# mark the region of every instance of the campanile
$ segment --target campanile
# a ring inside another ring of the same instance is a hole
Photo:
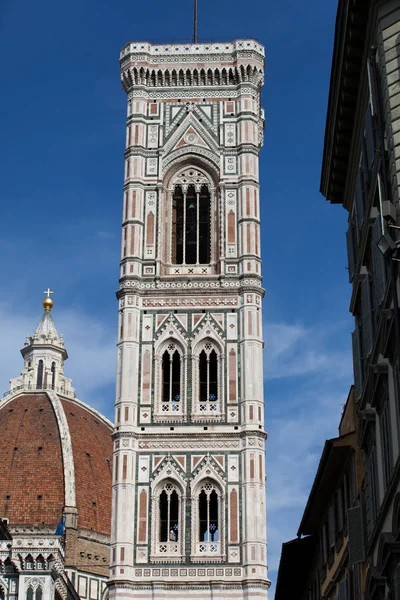
[[[260,105],[260,92],[263,81],[264,48],[254,40],[239,40],[231,43],[160,45],[131,42],[122,50],[120,58],[122,85],[127,94],[127,114],[119,304],[119,329],[114,441],[113,507],[110,599],[240,599],[267,598],[265,478],[264,423],[260,238],[260,202],[258,158],[263,139],[263,112]]]

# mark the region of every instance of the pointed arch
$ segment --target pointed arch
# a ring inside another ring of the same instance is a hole
[[[210,337],[206,334],[196,344],[193,348],[192,371],[192,405],[193,409],[192,418],[195,421],[222,420],[224,413],[224,379],[223,375],[224,371],[224,358],[222,348],[216,338],[217,336]]]
[[[182,420],[186,412],[186,396],[187,358],[184,347],[176,338],[169,337],[155,349],[156,380],[155,383],[155,398],[153,412],[154,419],[157,421],[171,421]]]
[[[216,85],[220,85],[221,81],[220,73],[219,69],[215,69],[214,74],[214,80],[216,84]]]
[[[168,476],[160,480],[152,489],[152,513],[154,520],[152,531],[152,535],[151,554],[153,559],[171,557],[178,559],[183,556],[184,550],[185,528],[185,507],[186,503],[185,488],[178,479],[172,476]]]
[[[192,86],[192,75],[190,69],[187,69],[186,72],[186,85]]]
[[[225,528],[224,518],[225,512],[225,495],[222,487],[218,481],[211,476],[202,479],[193,487],[191,496],[192,518],[192,558],[201,557],[205,560],[215,560],[216,557],[223,555],[225,545],[223,532]]]
[[[169,87],[171,86],[171,80],[170,71],[168,70],[166,70],[164,75],[165,85]]]

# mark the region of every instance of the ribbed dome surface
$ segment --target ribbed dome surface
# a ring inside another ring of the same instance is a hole
[[[0,517],[8,518],[11,525],[43,525],[56,527],[61,517],[65,501],[65,490],[62,445],[57,418],[50,399],[46,393],[23,393],[9,400],[5,399],[0,406]],[[111,504],[111,465],[112,453],[111,426],[83,404],[73,400],[62,399],[61,403],[67,419],[71,441],[75,475],[76,505],[78,512],[78,527],[106,534],[110,534]]]

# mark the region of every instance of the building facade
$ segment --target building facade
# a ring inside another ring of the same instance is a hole
[[[352,287],[350,310],[354,316],[353,349],[355,393],[359,423],[358,440],[364,456],[365,476],[362,488],[362,513],[353,534],[359,549],[356,562],[366,565],[365,599],[398,599],[400,595],[400,406],[399,368],[400,354],[398,248],[400,161],[400,5],[396,0],[339,0],[337,17],[321,182],[321,192],[332,203],[342,204],[349,214],[347,238],[350,280]]]
[[[263,82],[264,50],[256,41],[246,40],[225,44],[152,45],[132,42],[123,49],[120,57],[122,84],[128,96],[119,306],[119,331],[114,441],[114,466],[111,573],[108,591],[111,599],[150,598],[266,598],[269,585],[266,565],[265,442],[263,393],[260,234],[260,211],[258,157],[263,138],[263,117],[259,93]]]
[[[51,313],[53,301],[45,297],[43,304],[45,311],[33,335],[27,337],[21,353],[25,362],[21,374],[10,381],[10,390],[0,401],[0,600],[103,600],[107,593],[106,584],[109,572],[111,508],[112,424],[98,412],[77,399],[71,380],[64,375],[64,363],[68,357],[63,338],[57,331]]]

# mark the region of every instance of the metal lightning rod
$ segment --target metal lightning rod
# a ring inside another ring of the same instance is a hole
[[[197,43],[198,41],[198,0],[194,0],[194,28],[193,43]]]

